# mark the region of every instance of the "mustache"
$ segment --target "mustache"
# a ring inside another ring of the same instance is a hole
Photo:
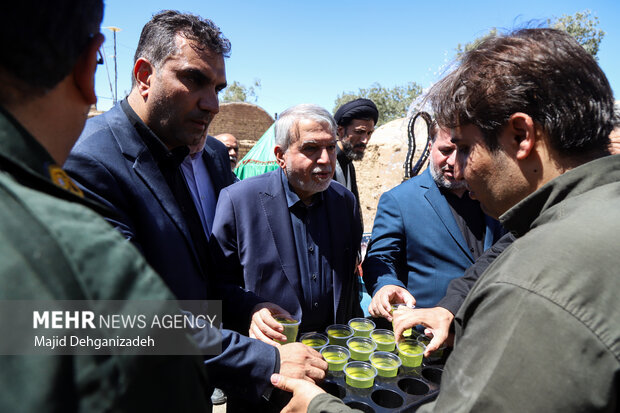
[[[362,143],[358,143],[353,146],[353,148],[364,148],[364,150],[367,146],[366,144]]]
[[[319,167],[316,167],[310,172],[314,174],[319,173],[332,173],[332,168],[330,167],[323,168]]]
[[[213,119],[215,115],[211,113],[203,114],[205,113],[198,113],[200,114],[196,114],[196,116],[192,116],[191,119],[198,122],[203,122],[207,126],[209,126]]]

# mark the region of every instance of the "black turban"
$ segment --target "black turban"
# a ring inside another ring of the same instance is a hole
[[[334,116],[337,125],[342,126],[348,125],[353,119],[358,119],[362,118],[373,119],[376,125],[379,114],[376,105],[369,99],[360,98],[347,103],[341,106],[336,112]]]

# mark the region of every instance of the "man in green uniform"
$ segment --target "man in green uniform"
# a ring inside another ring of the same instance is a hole
[[[430,100],[439,123],[453,127],[452,141],[457,145],[456,176],[467,181],[470,191],[489,215],[496,217],[517,237],[479,278],[455,317],[455,346],[443,372],[440,394],[435,402],[421,407],[417,412],[552,412],[616,412],[620,407],[620,276],[620,253],[620,155],[609,155],[609,135],[613,127],[613,95],[606,77],[594,59],[567,33],[550,29],[529,29],[489,39],[464,56],[459,67],[431,89]],[[339,401],[321,394],[310,405],[309,411],[344,411]],[[305,384],[275,376],[272,381],[302,397],[300,390]],[[296,396],[291,403],[303,405]],[[304,396],[317,394],[304,390]]]
[[[3,23],[0,30],[0,300],[169,300],[174,298],[155,272],[149,267],[136,249],[128,243],[94,211],[100,207],[83,199],[80,191],[60,168],[83,127],[89,107],[95,103],[94,80],[98,49],[103,40],[99,28],[103,13],[102,0],[61,0],[53,2],[22,0],[3,4]],[[201,356],[104,356],[0,355],[1,411],[208,411],[210,407],[208,387]],[[184,334],[178,337],[193,345]]]

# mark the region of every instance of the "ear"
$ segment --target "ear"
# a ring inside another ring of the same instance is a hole
[[[277,145],[274,148],[274,156],[275,154],[277,164],[283,169],[286,169],[286,162],[284,158],[285,151],[283,151],[282,147],[281,147]]]
[[[97,99],[95,91],[95,75],[97,64],[97,54],[100,47],[104,40],[104,36],[100,33],[96,33],[89,42],[86,48],[78,58],[73,69],[73,77],[77,88],[87,104],[91,105],[97,102]]]
[[[506,132],[509,140],[508,144],[514,148],[516,159],[523,160],[527,158],[535,147],[536,143],[536,127],[533,119],[525,113],[518,112],[511,115],[508,121]]]
[[[137,88],[139,93],[143,97],[147,97],[150,86],[150,81],[155,73],[155,69],[151,62],[146,59],[141,57],[135,62],[133,70],[133,75],[136,81]]]
[[[344,127],[342,126],[338,126],[337,129],[337,135],[339,138],[343,138],[344,136]]]

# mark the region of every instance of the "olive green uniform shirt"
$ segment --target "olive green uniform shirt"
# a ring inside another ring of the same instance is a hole
[[[518,237],[486,270],[470,292],[455,319],[455,348],[445,367],[439,396],[434,403],[422,407],[418,412],[619,412],[620,376],[620,154],[589,162],[554,179],[506,212],[500,219],[503,225]]]
[[[99,208],[59,186],[75,189],[42,146],[9,115],[0,108],[0,300],[124,300],[139,299],[168,300],[173,298],[156,273],[149,267],[136,249],[86,205]],[[70,411],[209,411],[210,404],[202,358],[197,356],[31,356],[0,356],[0,412]],[[53,184],[51,177],[57,180],[58,185]]]
[[[554,179],[506,212],[499,221],[518,237],[486,270],[470,292],[455,318],[456,330],[455,347],[445,367],[437,400],[421,407],[417,412],[618,412],[620,389],[620,154],[589,162]],[[354,412],[333,396],[323,393],[313,399],[307,411],[313,413]]]

